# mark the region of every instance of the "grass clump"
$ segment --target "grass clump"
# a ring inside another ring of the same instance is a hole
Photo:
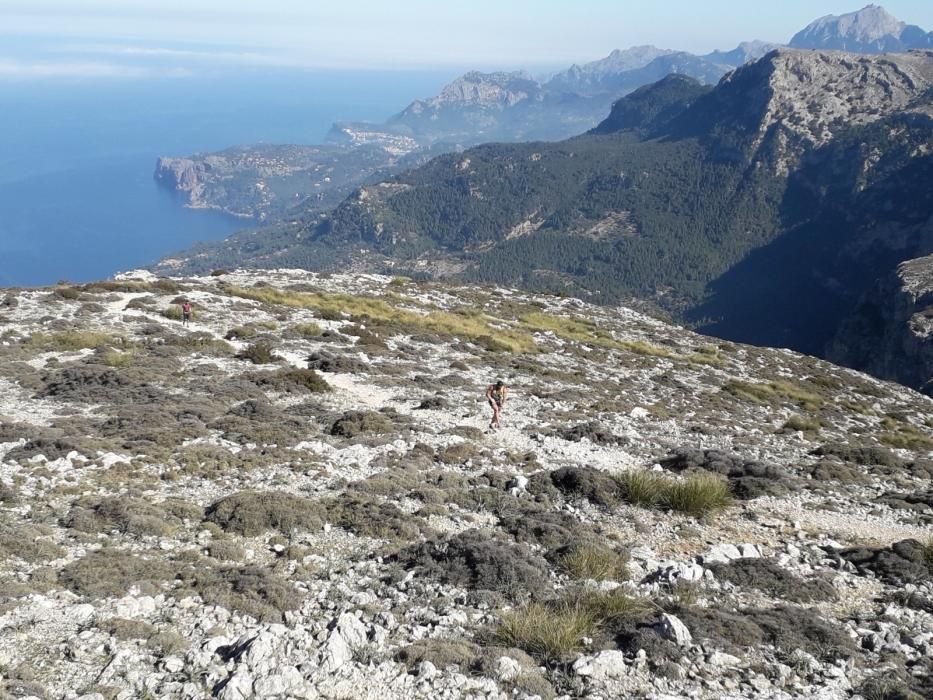
[[[588,591],[576,592],[562,598],[543,603],[535,602],[506,613],[491,637],[492,644],[522,649],[540,663],[551,666],[565,662],[576,653],[583,650],[583,637],[592,637],[602,629],[611,629],[627,621],[643,616],[651,608],[647,602],[627,595],[619,589],[610,592]]]
[[[320,337],[323,331],[321,327],[315,323],[310,322],[306,323],[303,323],[292,326],[291,332],[302,338],[315,338]]]
[[[761,405],[770,405],[784,400],[799,404],[808,410],[817,410],[822,407],[823,401],[819,396],[793,383],[781,380],[764,383],[754,383],[737,380],[732,380],[723,387],[724,391],[744,401]]]
[[[567,599],[568,603],[587,612],[598,626],[613,625],[621,621],[641,616],[652,607],[649,601],[628,595],[620,587],[611,591],[585,590],[570,594]]]
[[[645,508],[657,508],[675,511],[699,518],[714,514],[732,504],[732,497],[729,482],[717,474],[701,473],[692,474],[681,480],[657,472],[629,471],[615,477],[626,502]]]
[[[669,349],[643,341],[620,341],[591,321],[564,317],[542,312],[531,312],[521,317],[521,321],[524,326],[534,331],[550,331],[562,339],[580,342],[586,344],[631,352],[636,354],[659,357],[675,357]]]
[[[782,427],[782,431],[789,432],[803,431],[804,432],[818,432],[821,427],[821,423],[819,419],[814,417],[802,416],[797,415],[790,418],[786,421]]]
[[[115,350],[111,350],[103,353],[101,357],[101,361],[105,366],[117,368],[129,366],[133,362],[134,354],[132,351],[123,352]]]
[[[95,349],[114,344],[115,338],[107,333],[90,331],[63,331],[49,334],[43,333],[33,334],[28,341],[30,345],[53,351],[73,351],[85,349]]]
[[[909,423],[899,421],[891,417],[887,416],[881,420],[881,427],[887,431],[880,434],[878,438],[881,442],[889,447],[912,450],[933,450],[933,438],[913,425]]]
[[[504,615],[493,635],[493,643],[506,647],[516,647],[523,650],[540,662],[549,665],[556,665],[583,649],[583,637],[592,635],[596,623],[588,611],[579,606],[563,605],[556,608],[540,603],[532,603]]]
[[[169,320],[182,321],[183,317],[183,313],[180,305],[173,304],[161,311],[161,315]],[[193,321],[196,315],[192,309],[191,318]]]
[[[491,338],[506,352],[533,352],[537,349],[533,339],[529,334],[518,330],[499,328],[492,325],[489,318],[478,312],[452,312],[433,310],[423,313],[397,308],[383,300],[372,297],[331,294],[320,292],[289,292],[268,287],[256,288],[231,287],[228,291],[231,295],[271,304],[276,304],[297,308],[315,309],[324,318],[339,318],[346,315],[355,320],[370,320],[408,330],[426,331],[466,337],[472,340]]]
[[[623,499],[630,504],[646,508],[652,508],[657,507],[670,483],[670,478],[656,472],[635,470],[625,472],[614,477],[621,489]]]
[[[732,504],[732,498],[728,482],[721,477],[713,474],[700,473],[692,475],[682,481],[672,481],[665,490],[661,502],[663,506],[671,510],[698,517],[704,517],[724,509]]]
[[[718,347],[711,345],[706,345],[699,348],[694,352],[684,358],[688,362],[694,364],[706,365],[720,367],[725,365],[725,361],[720,352]]]
[[[628,559],[625,554],[594,543],[584,543],[568,547],[559,555],[558,562],[559,567],[570,577],[577,580],[616,581],[624,580],[628,575],[627,563]]]

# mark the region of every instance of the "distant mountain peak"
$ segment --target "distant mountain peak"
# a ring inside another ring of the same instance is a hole
[[[917,48],[927,48],[933,46],[933,34],[897,19],[879,5],[870,4],[860,10],[840,15],[827,15],[816,20],[795,35],[790,42],[791,47],[798,48],[843,50],[866,53],[899,52]]]

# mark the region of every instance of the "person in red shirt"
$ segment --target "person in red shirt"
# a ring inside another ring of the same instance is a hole
[[[186,299],[182,304],[182,321],[184,326],[188,326],[190,321],[192,310],[192,306],[189,300]]]

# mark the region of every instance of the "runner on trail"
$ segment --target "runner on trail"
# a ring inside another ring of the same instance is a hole
[[[508,389],[506,385],[501,380],[497,380],[497,382],[488,386],[485,395],[493,411],[492,419],[489,426],[490,429],[499,429],[501,426],[500,421],[502,409],[506,400]]]
[[[183,326],[188,326],[191,318],[192,306],[189,300],[186,299],[182,304],[182,318]]]

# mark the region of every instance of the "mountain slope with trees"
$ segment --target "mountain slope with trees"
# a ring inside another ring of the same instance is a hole
[[[822,353],[840,318],[852,309],[874,279],[890,272],[897,263],[933,251],[930,218],[933,207],[928,185],[933,173],[933,51],[883,57],[780,49],[733,73],[712,90],[682,77],[669,77],[618,102],[608,120],[591,133],[559,143],[491,144],[444,156],[378,185],[363,187],[329,215],[282,225],[272,236],[252,234],[231,241],[200,263],[240,264],[391,271],[414,275],[514,284],[583,296],[607,304],[632,296],[647,299],[674,316],[725,337]]]

